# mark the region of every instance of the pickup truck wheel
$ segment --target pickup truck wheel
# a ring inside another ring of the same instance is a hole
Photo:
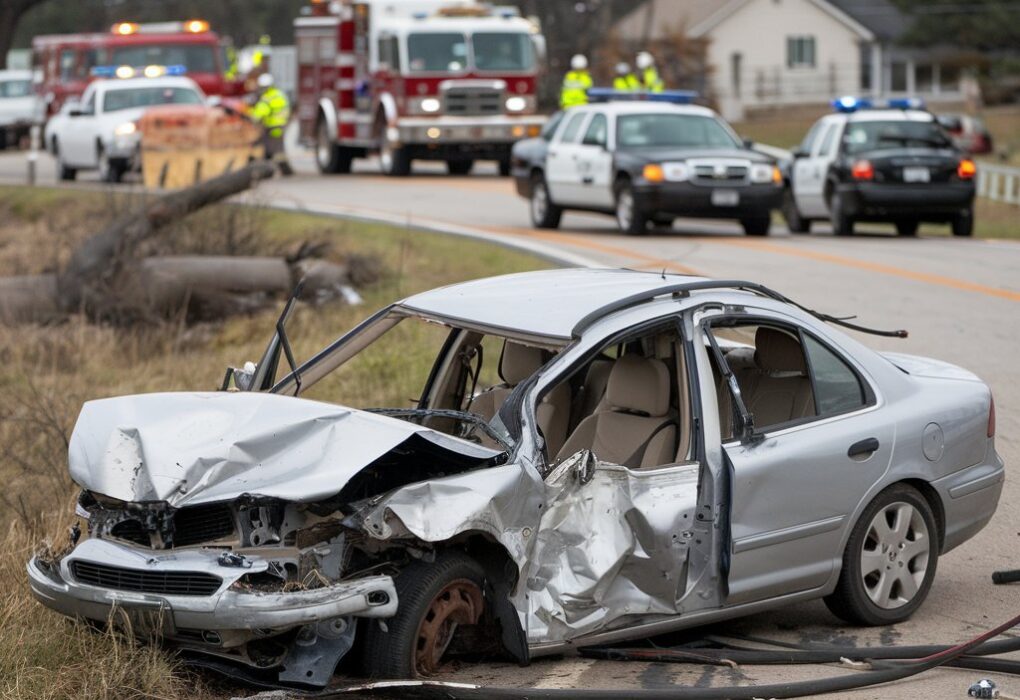
[[[52,143],[53,154],[57,159],[58,178],[62,181],[74,181],[76,178],[77,170],[66,165],[63,160],[60,151],[58,140],[54,136]]]
[[[854,232],[854,220],[847,214],[845,204],[841,195],[837,193],[831,195],[830,204],[830,211],[833,233],[838,236],[845,235],[852,235]]]
[[[559,227],[563,210],[552,202],[544,176],[536,174],[532,180],[529,207],[533,227],[543,229],[555,229]]]
[[[459,175],[461,176],[469,174],[473,168],[474,164],[474,160],[457,160],[453,161],[447,161],[447,170],[450,175]]]
[[[629,235],[644,235],[647,231],[649,216],[640,209],[636,201],[631,183],[625,179],[617,183],[615,190],[616,205],[615,210],[617,224],[621,231]]]
[[[800,213],[793,193],[791,187],[787,186],[784,191],[781,210],[788,228],[791,233],[800,234],[809,233],[811,224],[810,220],[803,218]]]
[[[410,678],[431,676],[437,671],[459,628],[477,624],[485,612],[484,574],[480,565],[464,553],[449,551],[438,555],[434,563],[417,561],[407,566],[395,579],[398,602],[397,615],[384,621],[368,620],[363,649],[363,667],[368,676],[375,678]]]
[[[771,216],[767,213],[766,215],[744,218],[740,220],[742,226],[746,235],[757,236],[767,236],[771,226]]]
[[[125,171],[125,167],[121,161],[109,157],[102,146],[97,146],[97,154],[98,170],[101,181],[109,183],[119,183],[122,179]]]
[[[896,222],[895,223],[896,231],[899,236],[911,237],[916,236],[919,225],[919,221],[915,220],[901,220]]]
[[[383,174],[393,177],[403,177],[409,175],[411,171],[411,159],[406,148],[394,145],[384,137],[382,139],[379,156],[380,163]]]
[[[909,618],[923,602],[928,593],[937,568],[939,535],[931,506],[917,490],[904,484],[897,484],[880,493],[865,509],[851,534],[844,553],[842,569],[835,591],[825,599],[826,605],[835,615],[852,624],[875,626],[901,622]]]
[[[953,236],[971,237],[973,233],[973,210],[968,208],[959,212],[953,219],[951,224]]]

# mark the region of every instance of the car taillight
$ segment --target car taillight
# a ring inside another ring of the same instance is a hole
[[[976,166],[973,160],[968,159],[964,159],[959,162],[957,170],[957,174],[960,179],[967,180],[973,179],[976,174]]]
[[[854,162],[851,168],[851,174],[854,179],[861,180],[872,180],[874,177],[874,168],[871,162],[867,160],[860,160],[855,162]]]
[[[996,426],[994,397],[991,397],[987,430],[987,438],[994,438]]]

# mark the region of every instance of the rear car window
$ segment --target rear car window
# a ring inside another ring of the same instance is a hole
[[[814,381],[815,399],[817,411],[820,416],[835,415],[863,407],[866,403],[865,392],[856,373],[840,358],[833,352],[812,337],[804,334],[804,345],[811,368]]]
[[[871,121],[852,122],[848,125],[843,142],[847,153],[852,154],[887,148],[914,147],[949,147],[951,142],[937,122],[933,121],[875,120]]]

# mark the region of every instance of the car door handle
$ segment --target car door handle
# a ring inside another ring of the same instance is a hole
[[[593,184],[594,182],[594,178],[590,176],[587,176],[583,178],[583,184]]]
[[[548,156],[556,156],[558,152],[554,150],[549,150],[547,153]]]
[[[855,443],[849,447],[847,454],[849,458],[859,457],[872,454],[879,449],[880,444],[877,438],[868,438]]]

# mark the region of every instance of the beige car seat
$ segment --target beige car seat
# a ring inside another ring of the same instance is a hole
[[[676,450],[676,421],[670,410],[671,381],[667,366],[660,360],[633,355],[625,355],[613,363],[609,377],[605,400],[598,411],[581,421],[559,451],[556,459],[563,459],[583,449],[590,449],[599,460],[634,468],[649,467],[672,463]]]

